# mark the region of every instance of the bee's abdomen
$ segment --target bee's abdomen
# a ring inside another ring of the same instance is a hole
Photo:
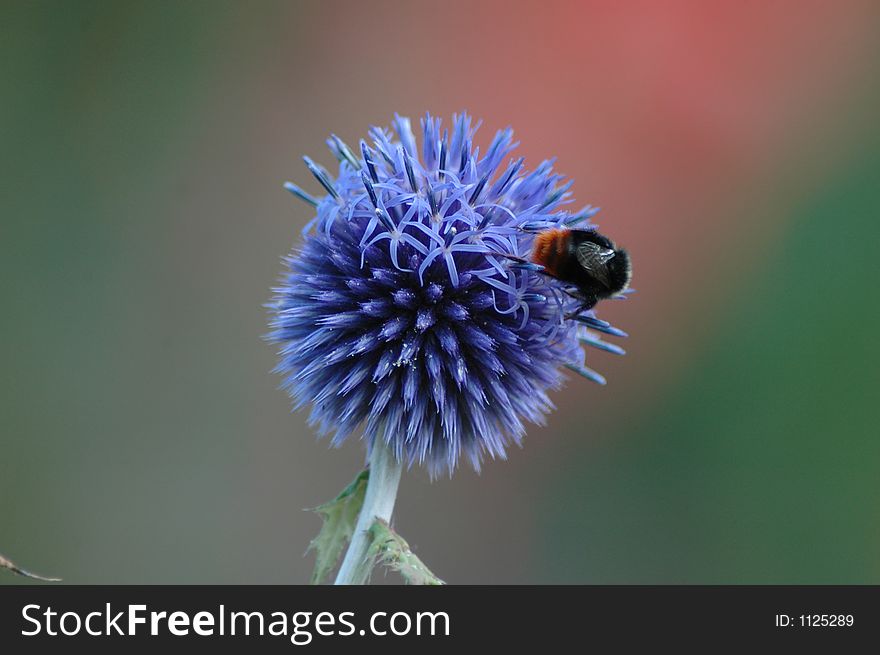
[[[535,238],[532,255],[532,261],[545,267],[548,273],[558,276],[560,267],[567,260],[570,235],[570,229],[551,229],[540,233]]]

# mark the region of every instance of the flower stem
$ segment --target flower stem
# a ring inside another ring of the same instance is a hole
[[[370,573],[370,564],[366,560],[366,554],[370,544],[369,529],[378,518],[390,523],[402,471],[402,463],[396,459],[388,446],[381,437],[377,437],[373,445],[369,465],[369,475],[365,497],[350,544],[335,581],[335,585],[364,585]]]

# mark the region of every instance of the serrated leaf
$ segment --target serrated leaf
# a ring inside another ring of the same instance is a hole
[[[315,566],[309,584],[320,584],[336,566],[347,543],[351,540],[364,499],[369,475],[369,469],[362,472],[334,499],[310,510],[322,516],[323,524],[319,533],[311,542],[306,552],[316,551]]]
[[[434,575],[425,565],[411,550],[407,542],[401,537],[383,520],[376,520],[370,528],[371,545],[366,555],[372,564],[371,568],[377,564],[381,564],[398,573],[403,577],[407,584],[418,585],[441,585],[446,584]]]
[[[52,582],[58,582],[62,580],[59,578],[46,577],[35,574],[21,568],[11,561],[1,555],[0,556],[0,568],[4,568],[13,572],[21,576],[43,581]]]

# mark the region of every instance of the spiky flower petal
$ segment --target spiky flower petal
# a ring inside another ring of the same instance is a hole
[[[569,320],[578,303],[528,259],[535,230],[563,226],[587,228],[596,210],[588,206],[574,215],[562,209],[572,195],[548,160],[526,173],[522,158],[501,166],[515,146],[510,128],[497,133],[483,155],[472,144],[477,127],[466,114],[454,118],[451,132],[441,131],[440,120],[427,115],[422,122],[422,142],[419,150],[409,120],[395,115],[394,132],[372,127],[369,142],[354,151],[334,135],[327,142],[340,164],[335,178],[308,157],[304,162],[327,194],[318,199],[289,182],[285,187],[316,208],[316,216],[304,227],[304,243],[285,259],[288,269],[275,293],[269,339],[281,345],[278,369],[297,407],[312,404],[310,422],[336,446],[363,425],[368,448],[378,439],[386,441],[401,461],[426,465],[432,475],[454,470],[463,456],[478,470],[484,456],[503,458],[510,442],[519,444],[525,432],[524,422],[541,423],[553,406],[546,392],[561,385],[563,367],[603,384],[603,377],[584,366],[584,345],[623,354],[617,346],[600,341],[598,333],[624,334],[588,312]]]

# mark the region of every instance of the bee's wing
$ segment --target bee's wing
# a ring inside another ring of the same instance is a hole
[[[592,242],[584,241],[578,245],[576,252],[577,259],[581,266],[585,269],[594,277],[606,286],[610,286],[610,282],[606,263],[616,255],[613,249],[605,248]]]

